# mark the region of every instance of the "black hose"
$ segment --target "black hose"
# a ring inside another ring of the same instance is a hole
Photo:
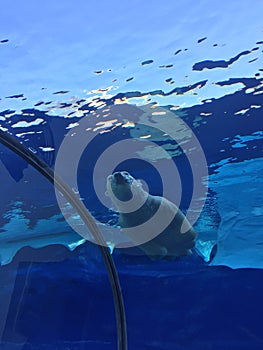
[[[113,260],[109,250],[106,246],[104,239],[93,217],[79,198],[65,182],[42,160],[21,143],[14,137],[0,129],[0,142],[5,146],[24,159],[51,182],[67,199],[76,210],[88,228],[96,242],[102,255],[109,279],[112,291],[115,309],[117,328],[118,346],[118,350],[127,350],[127,332],[125,312],[124,303],[119,280],[117,271]]]

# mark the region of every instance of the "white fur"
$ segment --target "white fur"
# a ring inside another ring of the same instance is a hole
[[[165,198],[151,195],[144,190],[141,183],[126,172],[121,173],[125,180],[119,182],[113,174],[107,177],[107,194],[111,199],[120,214],[119,221],[123,233],[131,238],[135,245],[138,245],[151,259],[162,258],[172,259],[178,256],[190,255],[190,250],[194,245],[196,234],[189,222],[177,206]],[[124,200],[119,200],[116,196],[121,194]],[[127,193],[128,201],[125,197]]]

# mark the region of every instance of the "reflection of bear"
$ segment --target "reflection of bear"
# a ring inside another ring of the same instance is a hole
[[[106,194],[109,196],[119,212],[119,223],[124,233],[129,235],[135,245],[140,244],[139,246],[151,259],[164,258],[169,259],[190,254],[190,249],[194,247],[195,243],[196,233],[184,215],[176,205],[162,197],[149,195],[142,187],[142,183],[132,177],[128,172],[122,171],[108,176],[107,181],[107,190]],[[161,213],[157,220],[151,222],[151,218],[155,218],[154,214],[160,211]],[[157,226],[164,227],[156,234]],[[142,226],[145,222],[147,226]]]

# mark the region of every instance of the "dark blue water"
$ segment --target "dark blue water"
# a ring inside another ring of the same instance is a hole
[[[248,269],[234,270],[224,267],[208,267],[197,256],[175,263],[149,263],[146,258],[136,259],[123,256],[114,256],[119,271],[126,307],[129,342],[130,348],[153,349],[262,349],[261,321],[262,307],[261,299],[262,291],[262,270]],[[7,285],[11,275],[15,274],[16,278],[2,344],[2,349],[50,349],[111,349],[116,348],[116,333],[112,298],[110,288],[96,249],[86,245],[69,254],[61,248],[56,248],[56,254],[63,260],[59,262],[39,263],[27,261],[15,263],[30,255],[30,248],[22,250],[12,264],[1,269],[1,281]],[[5,291],[1,290],[1,299],[11,290],[6,287]],[[51,248],[44,254],[55,255]]]

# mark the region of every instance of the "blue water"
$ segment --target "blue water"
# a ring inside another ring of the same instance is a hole
[[[197,258],[192,258],[187,261],[175,263],[149,263],[143,258],[134,265],[133,259],[115,257],[122,285],[127,315],[129,342],[131,348],[200,349],[220,348],[235,349],[260,349],[262,345],[260,321],[262,313],[261,294],[262,296],[261,270],[231,270],[227,268],[208,268]],[[12,274],[17,274],[3,339],[6,349],[20,348],[12,343],[24,344],[19,347],[25,349],[54,348],[63,349],[68,347],[72,349],[109,349],[116,348],[116,336],[114,315],[110,289],[98,255],[95,250],[83,246],[70,255],[57,247],[56,252],[64,261],[53,263],[40,263],[20,262],[19,267],[15,262],[1,269],[1,279],[7,286]],[[22,261],[33,253],[28,249],[20,253],[15,260]],[[11,291],[7,289],[5,293],[1,292],[1,298]],[[45,253],[54,254],[51,249]],[[98,259],[94,267],[94,261]]]
[[[166,0],[160,5],[159,1],[125,3],[117,1],[87,2],[67,0],[61,5],[49,0],[39,6],[38,2],[3,1],[0,14],[0,71],[2,83],[0,87],[0,128],[15,137],[59,173],[81,198],[101,227],[118,230],[118,218],[109,201],[103,202],[107,175],[114,170],[127,170],[136,178],[143,180],[151,194],[162,195],[168,185],[169,200],[178,201],[183,212],[187,214],[197,186],[201,191],[196,198],[198,217],[194,224],[198,237],[193,255],[173,261],[153,261],[142,254],[138,247],[126,249],[114,249],[112,255],[118,271],[126,310],[129,349],[207,350],[212,349],[262,349],[263,339],[261,330],[263,278],[262,139],[262,106],[263,98],[262,60],[263,44],[261,15],[262,1],[254,1],[253,6],[246,0],[238,2],[221,1],[220,8],[206,0],[196,4],[191,0],[174,2]],[[17,155],[0,145],[0,175],[2,187],[0,202],[0,347],[4,350],[56,349],[60,350],[117,349],[117,337],[113,301],[109,282],[98,247],[75,232],[82,227],[79,215],[65,205],[65,218],[61,212],[53,186]],[[129,153],[129,147],[125,148],[123,140],[129,140],[140,146],[140,153]],[[64,154],[60,148],[66,139],[70,148]],[[178,174],[168,171],[171,163],[175,164]],[[99,164],[100,159],[108,149],[110,154]],[[119,152],[110,150],[120,141]],[[159,169],[172,176],[164,179]],[[63,169],[57,165],[60,156],[63,162]],[[69,175],[77,166],[74,180]],[[193,134],[199,144],[192,146]],[[77,152],[83,141],[85,148]],[[202,165],[203,156],[207,164]]]

